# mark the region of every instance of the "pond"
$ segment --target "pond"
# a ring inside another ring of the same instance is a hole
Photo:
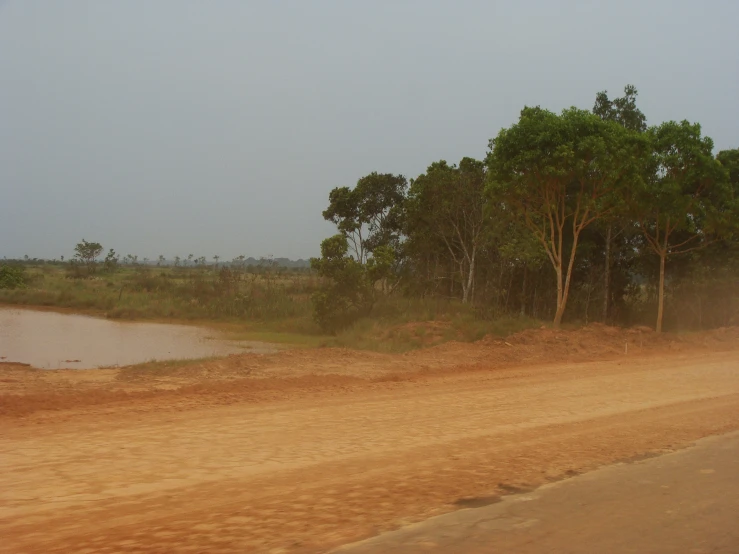
[[[131,322],[121,322],[86,316],[45,311],[0,307],[0,361],[26,363],[38,368],[50,369],[67,368],[78,368],[82,369],[130,365],[155,360],[192,359],[246,352],[265,353],[278,351],[276,345],[261,342],[239,341],[229,341],[218,337],[214,331],[204,328],[183,325]]]

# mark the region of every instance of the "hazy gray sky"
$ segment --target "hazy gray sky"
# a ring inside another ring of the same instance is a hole
[[[0,0],[0,256],[67,257],[81,237],[141,257],[188,255],[309,257],[317,254],[320,240],[334,231],[321,217],[331,187],[349,185],[373,170],[416,176],[433,160],[484,156],[489,138],[515,121],[523,105],[539,105],[557,111],[570,105],[591,108],[597,90],[618,96],[627,82],[637,85],[640,105],[651,124],[671,119],[699,121],[718,149],[739,147],[739,1],[652,0],[609,2],[590,1],[278,0]]]

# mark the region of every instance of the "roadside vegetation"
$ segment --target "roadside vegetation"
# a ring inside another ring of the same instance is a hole
[[[621,98],[610,99],[605,91],[597,94],[592,110],[571,108],[557,114],[537,107],[524,107],[517,122],[492,137],[485,161],[465,157],[457,164],[437,160],[416,178],[375,172],[359,179],[355,186],[332,189],[323,217],[335,224],[338,232],[321,243],[321,255],[303,266],[272,259],[253,260],[240,256],[228,262],[217,255],[148,259],[129,254],[123,257],[99,243],[82,239],[69,260],[20,259],[0,261],[0,303],[73,309],[114,318],[189,321],[222,327],[238,337],[310,345],[332,345],[396,352],[453,340],[474,341],[488,334],[505,335],[546,322],[554,327],[600,322],[625,326],[649,325],[657,330],[699,330],[737,324],[739,301],[739,206],[739,149],[713,153],[713,143],[696,123],[670,121],[650,127],[636,104],[637,90],[627,85]]]
[[[620,98],[609,99],[607,92],[597,93],[592,110],[572,108],[556,113],[537,107],[524,107],[517,122],[492,137],[485,161],[465,157],[456,165],[441,159],[430,164],[426,172],[409,181],[402,175],[374,173],[361,178],[355,186],[332,189],[324,218],[336,224],[338,233],[321,244],[321,258],[313,261],[313,267],[326,282],[315,298],[316,319],[328,332],[346,328],[375,310],[375,305],[392,295],[421,298],[451,298],[470,306],[481,319],[498,320],[516,315],[550,321],[553,326],[596,321],[621,325],[650,324],[656,331],[709,328],[737,324],[739,247],[737,240],[739,185],[739,149],[714,153],[713,142],[696,123],[671,121],[651,126],[637,105],[637,90],[629,84]]]
[[[305,346],[340,346],[390,352],[401,352],[450,340],[474,341],[490,333],[503,335],[541,323],[516,317],[492,321],[479,317],[474,308],[448,298],[417,298],[394,295],[382,299],[371,313],[333,334],[323,331],[314,316],[312,297],[321,289],[322,279],[311,269],[282,268],[268,258],[253,266],[240,265],[239,260],[219,264],[191,263],[176,266],[119,259],[113,263],[79,264],[75,260],[51,261],[28,259],[3,262],[0,272],[18,277],[13,287],[0,287],[0,304],[60,309],[123,320],[147,320],[203,324],[224,332],[232,339],[255,340]]]

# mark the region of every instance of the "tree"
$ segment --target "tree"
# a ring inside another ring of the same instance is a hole
[[[159,255],[158,258],[157,262],[157,266],[160,266],[165,264],[166,262],[164,255]]]
[[[520,214],[527,226],[544,248],[556,274],[557,293],[554,326],[560,325],[567,303],[579,238],[585,228],[614,209],[620,188],[638,175],[639,161],[646,153],[646,141],[618,124],[606,121],[587,111],[571,108],[558,115],[540,108],[526,108],[522,110],[519,122],[508,129],[503,129],[491,142],[487,161],[490,191],[501,205]],[[565,267],[568,248],[569,259]]]
[[[89,242],[84,239],[75,246],[75,259],[82,264],[86,266],[89,273],[94,272],[94,267],[96,263],[96,259],[99,257],[103,250],[102,244],[95,242]]]
[[[111,248],[105,258],[104,263],[104,270],[108,272],[112,272],[118,267],[119,257],[114,250]]]
[[[482,162],[466,157],[461,160],[459,167],[455,165],[450,166],[443,160],[431,164],[425,173],[412,181],[407,204],[406,234],[432,234],[443,244],[459,273],[462,290],[462,302],[467,303],[471,298],[473,289],[476,264],[481,242],[487,226],[487,220],[485,186],[485,167]]]
[[[370,313],[374,302],[373,285],[369,277],[367,267],[349,255],[349,243],[345,234],[338,234],[321,242],[321,258],[311,258],[311,266],[326,282],[313,296],[314,316],[321,328],[332,334],[349,325],[361,317]]]
[[[640,187],[635,187],[629,198],[632,215],[648,246],[659,258],[658,305],[656,327],[658,333],[662,331],[663,323],[665,288],[665,265],[668,257],[703,248],[718,239],[729,227],[733,216],[732,193],[726,171],[712,153],[713,141],[708,137],[702,137],[700,125],[683,121],[679,123],[672,121],[650,129],[648,133],[653,152],[647,171],[647,177]]]
[[[598,92],[596,96],[596,100],[592,111],[602,119],[609,121],[615,121],[627,129],[639,132],[644,132],[647,130],[646,117],[636,106],[636,99],[638,92],[634,85],[627,85],[624,89],[624,96],[613,100],[608,99],[607,91]]]
[[[720,151],[716,157],[719,162],[724,168],[727,173],[729,183],[732,189],[732,194],[735,199],[739,199],[739,148],[736,149]]]
[[[380,174],[374,172],[359,179],[354,189],[347,187],[334,188],[329,195],[329,206],[323,213],[323,218],[337,225],[338,229],[347,239],[347,243],[356,261],[362,264],[366,263],[375,248],[385,245],[398,246],[403,213],[402,208],[408,181],[402,175]]]
[[[636,99],[638,92],[634,85],[627,85],[624,89],[624,96],[613,100],[608,99],[607,91],[598,92],[596,99],[592,112],[607,121],[613,121],[632,131],[643,133],[647,130],[646,117],[636,106]],[[611,285],[612,253],[614,218],[606,218],[604,264],[604,289],[602,315],[603,321],[607,321],[608,316]]]

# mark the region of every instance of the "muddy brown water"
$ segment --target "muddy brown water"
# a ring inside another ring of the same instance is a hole
[[[43,369],[74,368],[84,369],[128,365],[155,360],[192,359],[246,352],[267,353],[278,351],[278,346],[269,343],[246,341],[230,341],[218,336],[213,330],[192,326],[154,323],[120,322],[86,316],[24,309],[0,308],[0,361],[25,363]]]

